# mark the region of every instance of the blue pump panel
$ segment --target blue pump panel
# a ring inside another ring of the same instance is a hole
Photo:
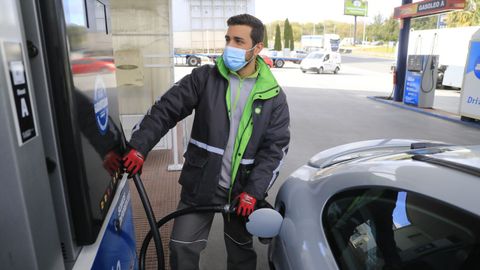
[[[403,99],[405,104],[413,105],[416,106],[418,105],[419,97],[420,87],[422,76],[422,74],[417,72],[412,71],[408,71],[406,72],[405,83],[404,95]]]
[[[133,220],[131,201],[131,192],[127,181],[129,181],[125,175],[119,182],[118,187],[107,214],[105,221],[100,229],[99,236],[93,244],[83,247],[75,262],[72,270],[96,269],[100,270],[121,269],[125,269],[134,270],[138,269],[137,261],[135,235]]]
[[[110,218],[94,261],[92,269],[96,269],[100,270],[105,269],[137,269],[136,259],[137,260],[134,228],[131,203],[131,197],[128,184],[125,184],[121,192],[116,205]]]
[[[460,114],[469,118],[480,120],[480,31],[477,31],[472,38],[467,59],[466,68],[463,81],[461,98],[460,101]]]

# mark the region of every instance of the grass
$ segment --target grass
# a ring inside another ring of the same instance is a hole
[[[352,54],[373,56],[391,59],[395,59],[396,58],[395,47],[390,47],[386,45],[384,46],[376,46],[362,47],[358,46],[354,47],[350,47],[351,50],[352,48]]]

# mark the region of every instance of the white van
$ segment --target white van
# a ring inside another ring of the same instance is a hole
[[[300,67],[301,71],[304,73],[307,71],[313,71],[318,73],[331,72],[335,74],[339,73],[341,62],[341,57],[340,53],[336,52],[326,51],[317,51],[310,53],[307,57],[302,60]]]

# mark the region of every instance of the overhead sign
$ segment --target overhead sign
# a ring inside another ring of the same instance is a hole
[[[367,16],[368,10],[368,4],[366,0],[345,0],[344,3],[344,15],[363,16]]]
[[[395,8],[394,13],[394,19],[400,19],[412,17],[418,17],[430,15],[455,10],[463,10],[466,6],[466,0],[427,0],[401,6]]]

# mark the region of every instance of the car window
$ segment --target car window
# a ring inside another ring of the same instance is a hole
[[[331,55],[327,54],[324,59],[323,61],[328,61],[330,57],[330,56]]]
[[[336,195],[328,202],[323,215],[323,222],[328,241],[340,269],[420,269],[424,270],[457,269],[480,269],[480,219],[476,216],[436,200],[415,193],[378,188],[347,191]]]
[[[323,56],[323,54],[317,53],[311,53],[313,54],[309,54],[307,57],[307,58],[312,59],[321,59]]]

